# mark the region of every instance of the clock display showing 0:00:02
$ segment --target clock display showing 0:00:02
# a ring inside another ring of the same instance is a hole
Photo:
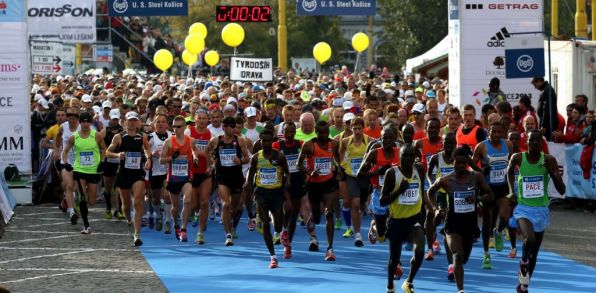
[[[219,22],[272,22],[271,13],[271,6],[216,6],[216,21]]]

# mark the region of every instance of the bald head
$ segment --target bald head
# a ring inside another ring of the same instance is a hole
[[[313,114],[309,112],[304,112],[300,117],[301,129],[303,133],[308,134],[312,133],[314,132],[315,120]]]
[[[528,131],[535,129],[536,129],[536,121],[533,116],[526,116],[523,120],[523,125],[525,130]]]
[[[492,113],[487,117],[488,125],[492,125],[495,122],[499,122],[501,117],[500,116],[500,115],[496,113]]]

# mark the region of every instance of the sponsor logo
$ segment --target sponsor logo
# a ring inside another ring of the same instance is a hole
[[[492,4],[488,4],[488,9],[493,10],[536,10],[540,8],[540,5],[535,3],[534,4],[520,3],[490,3]]]
[[[7,151],[12,151],[17,150],[21,151],[24,150],[24,142],[23,137],[17,137],[19,138],[14,137],[10,136],[12,137],[4,137],[0,139],[0,150]]]
[[[0,64],[0,72],[14,72],[19,71],[17,70],[21,68],[20,64]]]
[[[302,7],[305,11],[309,12],[313,12],[317,7],[317,0],[303,0],[302,3]]]
[[[114,11],[121,14],[126,12],[128,8],[128,2],[125,0],[116,0],[115,2],[114,0],[113,7]]]
[[[82,7],[73,7],[69,4],[66,4],[61,7],[51,7],[53,8],[45,7],[33,7],[28,10],[28,17],[60,17],[64,16],[77,17],[92,17],[94,16],[92,8]]]
[[[534,62],[531,56],[527,55],[524,54],[524,55],[519,56],[516,62],[517,69],[522,72],[528,72],[533,69],[534,63]]]
[[[505,38],[509,38],[511,37],[506,28],[507,27],[502,27],[487,43],[487,47],[501,48],[505,46],[504,42]]]
[[[483,9],[483,4],[466,4],[465,7],[466,10],[479,10]]]

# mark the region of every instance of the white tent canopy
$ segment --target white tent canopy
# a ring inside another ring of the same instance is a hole
[[[428,61],[434,60],[435,59],[448,53],[449,49],[449,44],[450,40],[449,36],[446,36],[438,43],[432,48],[423,54],[413,58],[406,60],[406,72],[411,73],[414,68],[423,64]]]

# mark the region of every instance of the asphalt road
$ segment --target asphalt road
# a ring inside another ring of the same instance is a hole
[[[0,241],[0,284],[8,288],[13,292],[166,292],[164,286],[149,266],[139,251],[133,247],[124,222],[115,220],[103,220],[102,208],[92,208],[90,217],[94,233],[90,235],[80,235],[80,225],[72,226],[66,216],[54,206],[19,206],[11,223],[6,228],[6,233]],[[551,223],[544,240],[543,248],[588,265],[596,267],[596,245],[590,245],[596,237],[596,214],[564,209],[557,206],[552,208]]]

